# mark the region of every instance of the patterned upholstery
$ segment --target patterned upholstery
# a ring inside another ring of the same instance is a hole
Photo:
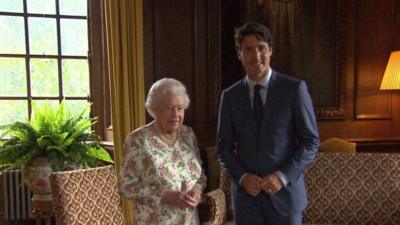
[[[232,223],[233,223],[233,210],[232,206],[231,189],[231,178],[227,171],[226,170],[222,170],[220,174],[220,188],[225,194],[227,207],[226,205],[226,221],[225,225]]]
[[[224,170],[222,170],[217,157],[216,152],[215,146],[210,146],[205,148],[206,152],[207,159],[208,183],[208,188],[211,190],[215,190],[210,192],[211,193],[218,191],[218,195],[211,196],[208,194],[206,195],[207,199],[201,207],[200,214],[200,218],[202,219],[202,217],[207,218],[203,215],[218,215],[218,219],[210,220],[200,220],[202,222],[206,221],[208,225],[219,225],[223,224],[226,225],[233,224],[233,214],[231,200],[231,192],[230,188],[231,184],[231,180],[229,174]]]
[[[230,192],[230,177],[222,171],[221,174],[221,184],[219,188],[210,192],[206,193],[203,197],[202,202],[199,206],[199,210],[200,220],[202,225],[222,225],[220,224],[229,225],[233,225],[231,205],[230,194],[226,194]]]
[[[221,189],[217,189],[207,193],[203,196],[202,202],[198,207],[199,214],[200,220],[202,225],[218,225],[222,224],[225,218],[226,207],[225,196]]]
[[[307,170],[305,176],[305,181],[307,185],[309,204],[305,211],[304,221],[306,225],[329,225],[338,225],[342,224],[351,225],[400,225],[400,154],[396,153],[337,153],[319,152],[314,162]],[[230,179],[228,175],[221,171],[220,183],[219,190],[224,191],[226,206],[218,205],[209,206],[210,210],[216,210],[219,208],[226,208],[225,217],[222,223],[211,223],[214,224],[223,225],[233,224],[232,217],[232,210],[230,206]]]
[[[305,180],[308,187],[308,194],[309,204],[305,212],[305,222],[311,224],[348,224],[361,225],[365,224],[372,225],[400,225],[400,154],[392,153],[358,153],[352,154],[330,153],[320,152],[314,162],[308,169],[306,173]]]
[[[94,168],[61,172],[55,172],[50,177],[53,194],[53,201],[55,214],[57,225],[102,225],[107,224],[120,225],[124,224],[121,201],[118,191],[116,174],[113,166],[106,166]]]

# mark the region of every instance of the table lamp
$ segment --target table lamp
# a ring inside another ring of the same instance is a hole
[[[383,79],[380,86],[380,90],[400,90],[400,51],[393,51],[390,56],[384,75]]]

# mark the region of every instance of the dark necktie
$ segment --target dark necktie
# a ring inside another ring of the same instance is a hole
[[[254,86],[254,90],[253,105],[254,114],[256,122],[257,129],[259,130],[261,124],[263,113],[263,106],[260,93],[260,89],[264,87],[258,84]]]

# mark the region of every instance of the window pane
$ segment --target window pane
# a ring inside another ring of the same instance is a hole
[[[64,100],[64,104],[65,108],[69,111],[74,114],[81,113],[87,106],[88,108],[88,101],[82,100]],[[86,112],[85,117],[89,117],[90,113],[90,109],[89,108]]]
[[[32,96],[59,96],[58,73],[58,67],[56,59],[31,59],[30,63],[31,79],[31,84]]]
[[[27,0],[27,5],[28,13],[47,14],[54,14],[56,13],[55,6],[55,1],[53,0]]]
[[[29,31],[30,53],[33,54],[52,55],[56,55],[58,51],[57,50],[57,38],[56,23],[56,19],[48,18],[29,18]]]
[[[57,100],[32,100],[32,113],[31,118],[34,114],[36,109],[40,109],[39,110],[46,104],[52,108],[50,109],[56,110],[59,104],[59,101]]]
[[[86,16],[87,14],[87,1],[85,0],[59,0],[60,12],[61,15],[67,15]]]
[[[62,61],[63,86],[63,91],[65,96],[81,96],[85,97],[89,95],[89,71],[88,64],[87,60],[82,60],[66,59]]]
[[[42,108],[44,104],[47,104],[54,109],[56,109],[57,108],[59,104],[59,100],[33,100],[32,103],[32,113],[34,113],[34,110],[37,108]]]
[[[6,58],[0,57],[0,96],[27,96],[26,78],[25,67],[25,58]]]
[[[63,55],[70,55],[87,56],[88,48],[88,41],[87,24],[87,20],[73,19],[61,19],[61,46]]]
[[[0,35],[1,33],[0,42],[0,53],[9,54],[25,54],[25,46],[24,25],[24,21],[23,17],[15,16],[0,16]]]
[[[16,121],[24,121],[28,118],[27,111],[28,113],[27,101],[25,100],[0,100],[0,125],[2,125],[9,124]]]
[[[23,4],[22,0],[0,0],[0,11],[5,12],[23,12]]]

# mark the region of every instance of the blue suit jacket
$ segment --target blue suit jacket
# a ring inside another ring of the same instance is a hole
[[[232,178],[232,193],[234,210],[240,210],[240,206],[253,198],[238,184],[240,177],[246,173],[256,174],[263,177],[278,170],[282,172],[290,183],[270,199],[278,213],[286,216],[301,212],[307,206],[307,199],[303,176],[304,170],[313,160],[318,150],[319,144],[319,139],[316,121],[311,99],[306,86],[305,82],[273,71],[269,83],[267,97],[260,132],[257,131],[256,124],[250,101],[248,88],[244,78],[223,91],[221,99],[217,137],[217,152],[223,167],[227,169]]]

